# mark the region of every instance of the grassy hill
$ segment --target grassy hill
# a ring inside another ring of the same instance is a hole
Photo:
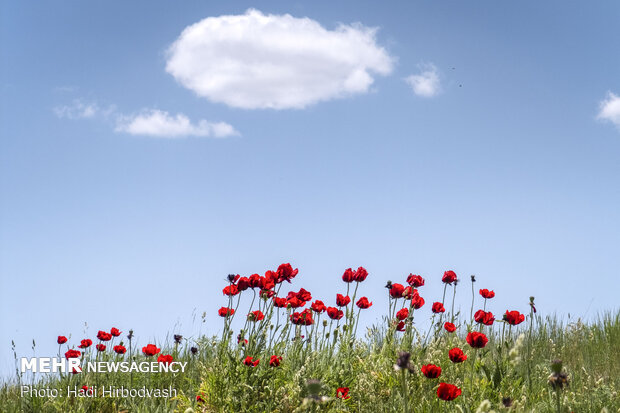
[[[357,335],[356,326],[360,312],[375,310],[356,293],[363,277],[346,282],[340,305],[325,309],[305,290],[278,297],[282,282],[295,277],[283,269],[253,280],[232,277],[224,292],[229,305],[221,309],[223,332],[221,336],[189,342],[180,336],[152,347],[137,346],[127,334],[110,335],[106,332],[85,349],[68,342],[58,346],[61,357],[71,349],[79,351],[83,366],[86,361],[186,362],[184,373],[94,372],[54,374],[33,383],[18,375],[0,388],[1,412],[396,412],[488,412],[492,411],[577,412],[620,412],[620,311],[610,312],[587,324],[580,321],[566,322],[536,313],[533,297],[529,314],[508,313],[495,315],[484,311],[488,300],[475,293],[470,314],[453,313],[454,304],[445,301],[457,286],[457,282],[444,282],[444,301],[441,306],[423,302],[419,280],[411,285],[388,284],[386,291],[390,296],[390,308],[382,324]],[[422,304],[444,312],[434,312],[429,329],[423,332],[416,330],[417,309]],[[254,296],[248,312],[239,310],[239,297],[245,294]],[[122,392],[148,390],[151,396],[124,397]],[[242,318],[243,329],[232,330],[234,317]],[[117,388],[118,396],[109,392]],[[56,388],[56,397],[49,395]]]

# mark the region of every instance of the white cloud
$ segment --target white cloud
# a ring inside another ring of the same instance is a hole
[[[92,118],[101,110],[96,103],[85,103],[79,99],[75,99],[71,105],[56,106],[53,110],[57,117],[61,118],[74,119],[85,119]]]
[[[424,97],[432,97],[438,94],[440,90],[440,78],[437,69],[434,65],[430,64],[422,67],[422,73],[408,76],[405,80],[411,87],[416,95]]]
[[[600,109],[597,118],[602,120],[609,121],[616,125],[620,129],[620,97],[613,93],[609,92],[606,99],[600,103]]]
[[[373,74],[387,75],[392,72],[393,60],[384,49],[377,44],[375,39],[376,29],[366,27],[360,24],[346,25],[342,24],[334,30],[327,30],[311,18],[297,18],[290,15],[264,15],[259,11],[250,9],[244,15],[229,15],[206,18],[186,28],[168,50],[166,69],[181,85],[210,100],[245,109],[270,108],[277,109],[302,108],[318,102],[367,92],[374,81]]]
[[[164,111],[152,109],[143,111],[139,114],[134,116],[119,116],[115,130],[118,132],[124,132],[133,135],[141,135],[166,138],[173,138],[190,136],[205,137],[215,137],[220,138],[239,134],[231,125],[223,122],[213,123],[207,121],[203,119],[194,124],[188,117],[183,114],[177,114],[175,117]]]
[[[182,113],[172,116],[168,112],[154,109],[145,109],[135,115],[125,115],[117,112],[115,104],[102,108],[96,103],[85,103],[79,99],[75,99],[71,105],[58,106],[52,109],[60,119],[96,119],[115,123],[115,131],[136,135],[141,135],[155,137],[175,138],[191,136],[220,138],[240,134],[235,128],[226,122],[209,122],[203,119],[193,124],[190,119]]]

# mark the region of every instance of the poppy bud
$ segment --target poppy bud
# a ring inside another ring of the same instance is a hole
[[[413,369],[409,362],[411,354],[409,352],[401,351],[398,356],[396,363],[394,367],[398,370],[407,369],[412,373]]]
[[[559,371],[555,372],[549,376],[548,381],[550,385],[554,391],[561,390],[569,384],[568,376],[566,373]],[[557,360],[552,363],[552,370],[558,367],[561,371],[561,361]]]

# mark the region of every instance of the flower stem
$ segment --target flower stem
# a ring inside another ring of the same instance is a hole
[[[406,378],[406,369],[404,368],[402,369],[401,370],[401,381],[403,390],[403,394],[404,404],[403,408],[404,413],[408,413],[410,412],[409,408],[408,397],[408,392]]]
[[[472,301],[470,309],[470,324],[473,325],[473,312],[475,297],[474,284],[473,275],[471,284],[472,290]]]

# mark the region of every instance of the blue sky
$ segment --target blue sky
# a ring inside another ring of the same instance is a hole
[[[428,280],[422,291],[427,303],[441,299],[441,273],[452,268],[462,279],[476,273],[479,287],[497,291],[492,311],[527,310],[528,296],[535,295],[541,313],[589,317],[616,307],[620,242],[620,37],[616,36],[620,7],[616,1],[588,3],[574,1],[524,2],[401,1],[379,6],[377,2],[109,2],[99,3],[41,1],[32,3],[2,2],[1,24],[0,215],[0,372],[12,369],[11,339],[16,341],[20,354],[28,354],[34,337],[39,355],[56,353],[55,336],[71,334],[73,342],[112,326],[135,331],[140,341],[163,340],[167,334],[216,333],[221,325],[215,311],[226,302],[220,293],[227,273],[258,274],[289,261],[301,271],[292,288],[306,287],[317,298],[334,301],[344,268],[365,266],[371,274],[361,289],[376,305],[364,322],[373,322],[386,306],[385,280],[402,281],[412,271]],[[469,283],[464,283],[458,295],[468,310]],[[207,322],[201,328],[192,315],[207,311]],[[205,22],[183,38],[184,29],[207,18]]]

